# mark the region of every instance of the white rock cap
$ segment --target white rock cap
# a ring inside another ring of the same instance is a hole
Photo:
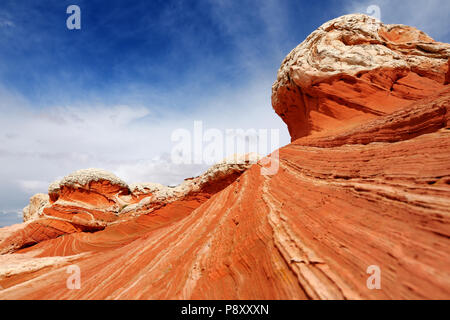
[[[118,185],[125,188],[129,188],[128,184],[123,181],[112,173],[101,169],[89,168],[91,169],[84,169],[76,171],[65,177],[60,181],[59,185],[60,187],[65,186],[70,186],[74,187],[79,186],[85,186],[94,181],[108,181],[114,185]]]

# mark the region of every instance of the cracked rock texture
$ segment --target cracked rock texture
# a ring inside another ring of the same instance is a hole
[[[450,299],[450,95],[448,63],[449,45],[435,42],[425,34],[411,27],[383,24],[363,15],[349,15],[330,21],[316,31],[284,60],[273,88],[273,107],[288,125],[293,142],[278,151],[278,170],[270,175],[262,174],[262,167],[272,165],[266,161],[216,165],[200,177],[188,179],[178,187],[170,188],[155,184],[121,185],[104,178],[66,186],[56,182],[50,189],[50,202],[43,210],[43,217],[29,219],[26,223],[0,229],[0,299]],[[67,290],[67,266],[77,264],[81,271],[81,289]],[[368,267],[374,265],[381,269],[381,289],[372,290],[367,287]],[[98,229],[87,229],[88,216],[106,222]],[[77,216],[81,211],[89,213],[85,220],[66,217],[71,214]],[[29,207],[38,212],[39,203]]]

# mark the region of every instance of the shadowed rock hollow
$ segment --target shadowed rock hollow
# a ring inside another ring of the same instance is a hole
[[[187,180],[175,189],[155,184],[127,185],[108,175],[80,174],[85,178],[51,184],[48,200],[44,195],[34,197],[24,213],[27,223],[0,229],[0,295],[2,299],[450,299],[450,128],[449,45],[435,42],[425,34],[411,27],[383,24],[365,15],[349,15],[327,22],[289,54],[282,64],[273,88],[272,106],[288,125],[293,142],[279,150],[279,171],[272,175],[261,175],[262,162],[252,165],[247,161],[240,165],[219,164],[200,177]],[[77,263],[82,273],[81,290],[68,290],[66,267]],[[381,290],[370,290],[367,286],[367,267],[377,265],[381,271]]]

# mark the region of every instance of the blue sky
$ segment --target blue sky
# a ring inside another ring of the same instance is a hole
[[[192,1],[46,0],[38,1],[2,0],[0,4],[0,178],[0,226],[18,221],[17,212],[26,205],[30,196],[38,192],[44,192],[51,181],[80,168],[98,167],[113,171],[128,182],[149,181],[171,184],[179,183],[183,178],[199,174],[205,166],[176,167],[170,164],[167,154],[171,148],[170,134],[177,128],[191,128],[194,120],[203,120],[206,126],[214,128],[275,128],[281,131],[281,145],[290,142],[286,128],[270,107],[270,90],[281,62],[287,54],[321,24],[340,15],[356,12],[366,13],[367,6],[375,4],[380,7],[383,22],[409,24],[420,28],[439,41],[450,42],[449,24],[450,0],[422,1],[418,0],[340,1],[263,0],[243,1],[207,0]],[[67,30],[66,25],[66,9],[71,3],[81,7],[81,30]]]
[[[130,97],[137,103],[147,104],[149,98],[159,100],[159,92],[166,94],[170,86],[174,95],[196,100],[210,94],[205,88],[211,85],[223,89],[238,87],[252,80],[254,63],[262,70],[275,74],[282,58],[296,45],[318,26],[336,15],[336,0],[325,5],[320,2],[312,6],[305,7],[302,1],[142,1],[20,1],[2,1],[2,18],[12,22],[14,26],[3,28],[2,37],[8,43],[0,48],[1,79],[5,88],[16,90],[27,98],[32,100],[35,107],[46,107],[62,103],[71,104],[85,100],[98,99],[105,103],[130,103]],[[68,5],[76,2],[82,10],[82,31],[72,31],[65,28],[66,10]],[[170,107],[186,108],[185,104],[179,105],[170,100]]]

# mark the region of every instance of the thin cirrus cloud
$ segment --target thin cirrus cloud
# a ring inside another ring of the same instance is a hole
[[[333,0],[312,3],[308,1],[205,0],[199,1],[136,1],[131,5],[120,1],[112,0],[106,5],[100,0],[78,1],[82,11],[82,30],[70,33],[65,27],[66,8],[71,2],[51,0],[39,5],[34,1],[18,1],[4,0],[0,5],[0,101],[0,209],[0,226],[17,220],[17,214],[27,203],[30,196],[39,192],[45,193],[49,183],[79,169],[97,167],[111,171],[127,182],[157,182],[169,185],[178,184],[185,178],[200,174],[209,165],[175,165],[169,160],[172,146],[171,135],[178,127],[192,131],[194,122],[201,119],[205,128],[230,129],[280,129],[280,147],[290,141],[286,126],[271,108],[271,87],[282,59],[311,32],[325,22],[340,15],[353,12],[365,12],[369,5],[380,5],[383,21],[416,25],[440,41],[448,41],[448,21],[442,17],[448,11],[448,1],[372,1],[350,1],[343,5],[341,1]]]

